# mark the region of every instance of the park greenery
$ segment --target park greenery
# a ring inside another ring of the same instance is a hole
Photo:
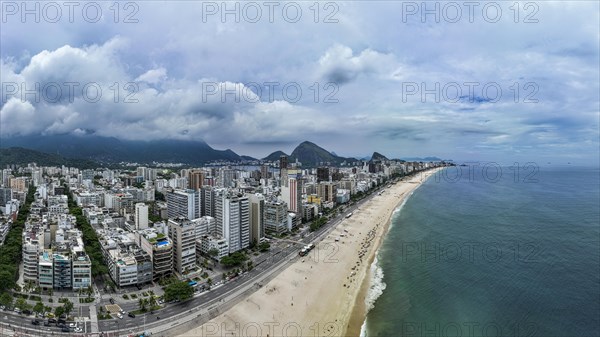
[[[15,288],[18,275],[18,267],[22,257],[22,233],[29,214],[31,204],[34,200],[35,188],[30,184],[25,202],[20,208],[16,221],[11,226],[4,243],[0,248],[0,294]]]
[[[93,277],[108,274],[108,269],[103,259],[100,243],[95,231],[83,214],[82,209],[77,206],[70,193],[68,187],[66,187],[65,192],[68,198],[68,205],[70,213],[76,217],[76,222],[77,226],[82,232],[82,234],[85,250],[91,260],[92,266],[92,273]]]

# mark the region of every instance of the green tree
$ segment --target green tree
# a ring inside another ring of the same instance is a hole
[[[158,304],[155,296],[151,296],[145,301],[147,301],[147,305],[151,308],[155,307]]]
[[[187,282],[183,281],[179,281],[170,284],[165,287],[164,292],[164,297],[165,301],[177,300],[182,301],[191,298],[193,295],[194,290]]]
[[[138,302],[139,307],[142,312],[145,312],[146,310],[146,299],[142,298],[140,298]]]
[[[72,302],[70,300],[66,299],[63,303],[64,312],[68,315],[73,310],[74,306]]]
[[[54,315],[57,317],[59,317],[65,313],[64,308],[63,306],[59,306],[57,307],[56,307],[54,311]]]
[[[268,242],[264,241],[265,242],[261,242],[258,246],[260,252],[265,252],[269,250],[270,248],[270,244]]]
[[[233,253],[228,256],[223,257],[220,262],[223,265],[227,267],[239,266],[249,258],[243,253],[241,252],[236,252],[234,253]]]
[[[4,292],[8,290],[13,289],[16,285],[14,272],[3,263],[0,266],[2,268],[0,271],[0,292]],[[10,243],[5,243],[5,245],[8,244],[12,244]],[[13,260],[12,264],[16,263]],[[14,265],[13,268],[11,269],[14,269]]]
[[[24,298],[20,297],[16,300],[15,306],[21,309],[22,310],[30,309],[31,307]]]
[[[5,292],[0,295],[0,304],[5,306],[7,307],[11,307],[13,302],[13,297],[7,292]]]
[[[34,305],[33,310],[33,311],[37,313],[41,313],[44,312],[45,308],[44,304],[40,301],[39,301]]]
[[[216,248],[211,248],[208,252],[208,254],[211,258],[216,259],[216,255],[217,257],[219,253],[219,250]]]

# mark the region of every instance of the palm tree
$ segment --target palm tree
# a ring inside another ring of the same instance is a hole
[[[154,296],[150,296],[147,300],[148,305],[152,308],[156,306],[157,304],[156,297]]]
[[[138,303],[141,311],[146,311],[146,301],[147,303],[146,299],[142,298],[140,298]]]

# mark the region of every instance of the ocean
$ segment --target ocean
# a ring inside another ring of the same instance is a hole
[[[544,336],[600,336],[600,172],[598,168],[542,165],[516,167],[481,166],[475,167],[446,168],[444,173],[433,176],[417,189],[393,215],[390,229],[371,268],[372,276],[368,299],[370,309],[361,332],[362,336]]]

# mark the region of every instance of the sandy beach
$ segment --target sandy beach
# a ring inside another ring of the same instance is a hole
[[[436,171],[430,170],[393,185],[361,206],[352,216],[341,221],[317,246],[309,255],[299,259],[253,294],[211,321],[179,336],[313,336],[358,336],[366,313],[365,299],[368,293],[370,276],[370,267],[380,245],[387,232],[393,212],[419,185]]]

